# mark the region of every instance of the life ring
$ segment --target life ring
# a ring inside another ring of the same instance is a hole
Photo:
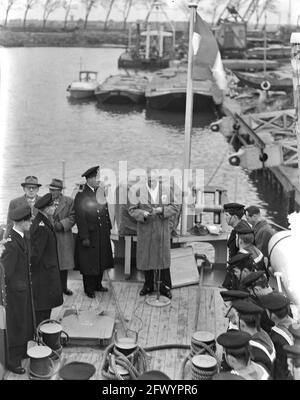
[[[271,88],[271,85],[269,81],[265,80],[266,81],[262,81],[260,85],[262,90],[267,91]]]
[[[218,123],[213,123],[210,127],[211,131],[218,132],[220,129],[220,127]]]

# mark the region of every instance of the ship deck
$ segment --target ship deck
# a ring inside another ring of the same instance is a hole
[[[138,345],[143,348],[159,345],[170,344],[185,344],[190,345],[193,331],[203,330],[211,332],[217,335],[223,332],[226,328],[226,321],[222,313],[223,303],[219,293],[221,280],[224,275],[224,271],[209,271],[205,278],[200,274],[198,284],[176,288],[172,290],[173,297],[170,305],[163,307],[154,307],[147,304],[144,297],[139,297],[139,292],[142,286],[142,274],[138,271],[133,272],[129,281],[124,279],[123,268],[109,272],[112,285],[128,328],[139,330]],[[118,330],[121,326],[117,313],[111,286],[104,283],[110,287],[110,291],[103,293],[97,292],[95,299],[91,299],[84,295],[81,276],[75,272],[71,272],[69,280],[69,286],[74,292],[73,296],[65,296],[63,305],[53,310],[51,317],[57,319],[62,317],[66,309],[76,307],[80,310],[94,310],[98,312],[103,311],[107,314],[116,316],[115,326]],[[178,348],[149,352],[149,368],[161,370],[172,379],[181,379],[181,365],[190,351]],[[95,364],[96,372],[92,380],[103,380],[101,369],[105,347],[95,346],[70,346],[66,345],[63,349],[59,367],[71,361],[83,361]],[[10,372],[6,372],[4,379],[9,380],[28,380],[28,375],[16,375]],[[185,368],[185,379],[191,379],[189,365]],[[28,368],[28,358],[22,362],[24,367]],[[55,380],[59,379],[58,373],[50,379]]]

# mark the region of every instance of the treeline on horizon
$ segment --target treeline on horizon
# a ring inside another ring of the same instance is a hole
[[[44,28],[51,25],[56,24],[64,29],[78,27],[85,29],[92,26],[98,26],[105,30],[112,29],[123,30],[127,29],[128,21],[132,20],[132,11],[139,10],[144,12],[145,16],[144,20],[147,20],[151,10],[155,9],[155,3],[160,3],[162,12],[166,15],[168,13],[170,1],[166,0],[51,0],[0,0],[2,27],[9,27],[22,26],[25,31],[25,27],[35,27],[38,20],[38,25]],[[247,21],[249,24],[253,24],[255,29],[264,24],[263,17],[266,12],[275,15],[279,15],[279,21],[276,25],[285,25],[280,22],[280,14],[278,10],[278,4],[277,0],[255,0],[256,7],[254,9],[252,4],[254,0],[240,0],[235,2],[233,7],[225,7],[229,0],[198,0],[199,11],[205,14],[204,19],[210,24],[215,25],[222,18],[232,17]],[[180,17],[176,24],[179,24],[182,31],[182,24],[187,24],[189,15],[188,0],[173,0],[173,8]],[[59,8],[64,16],[62,21],[51,21],[50,18]],[[34,10],[40,12],[40,18],[34,20],[30,19],[30,13]],[[13,10],[20,14],[20,18],[10,22],[9,18]],[[112,21],[111,14],[116,11],[121,21]],[[91,13],[97,14],[97,22],[90,22]],[[80,17],[75,20],[73,13],[80,11]]]

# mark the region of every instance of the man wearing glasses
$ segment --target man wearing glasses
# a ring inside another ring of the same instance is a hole
[[[7,238],[11,232],[13,226],[13,222],[11,218],[11,214],[14,209],[28,205],[30,206],[32,214],[32,218],[37,214],[37,210],[34,206],[35,202],[41,197],[38,195],[39,187],[42,185],[38,183],[38,178],[34,176],[27,176],[24,181],[21,185],[24,191],[24,195],[20,197],[14,199],[10,201],[8,210],[7,225],[6,230],[4,235],[4,239],[8,239]]]

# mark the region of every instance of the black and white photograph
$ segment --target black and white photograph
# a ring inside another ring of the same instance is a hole
[[[300,0],[0,0],[0,381],[98,381],[97,395],[121,396],[160,395],[199,396],[203,389],[199,381],[260,380],[300,380],[300,269],[298,249],[300,240]]]

